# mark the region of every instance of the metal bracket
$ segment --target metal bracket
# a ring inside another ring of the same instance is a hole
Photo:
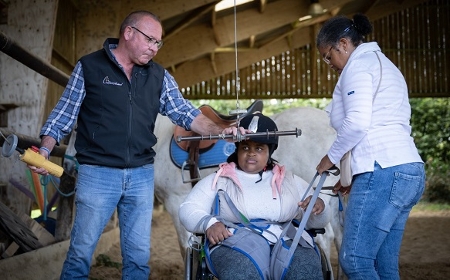
[[[187,165],[187,161],[184,161],[181,168],[181,174],[183,183],[189,183],[196,182],[202,179],[200,175],[200,170],[198,166],[197,168],[197,172],[198,170],[199,177],[188,180],[185,180],[184,176],[184,172]],[[190,170],[188,169],[187,169],[188,171]]]

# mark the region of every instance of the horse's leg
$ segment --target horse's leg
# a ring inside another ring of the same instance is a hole
[[[183,258],[184,260],[185,251],[187,247],[190,234],[182,225],[180,222],[178,212],[181,204],[189,193],[192,188],[190,184],[181,184],[181,176],[179,172],[174,172],[166,178],[163,182],[155,182],[155,194],[158,199],[163,203],[165,208],[170,215],[177,233],[179,246]],[[175,171],[168,169],[163,172]]]
[[[179,196],[174,196],[172,195],[171,197],[167,199],[164,203],[165,207],[170,215],[171,215],[173,223],[177,233],[179,246],[180,248],[180,252],[184,260],[185,254],[185,252],[188,245],[188,241],[190,234],[182,225],[180,222],[179,218],[178,211],[180,205],[183,201],[184,199],[184,195],[183,197]]]
[[[325,233],[323,234],[318,234],[315,238],[315,242],[320,246],[324,253],[329,267],[332,268],[331,261],[331,247],[332,241],[334,237],[333,231],[331,226],[329,222],[325,227]],[[324,202],[326,206],[327,207],[333,212],[335,211],[332,207],[330,208],[330,203],[331,197],[328,195],[323,193],[319,196]],[[334,213],[332,213],[331,217],[332,215],[333,217]]]
[[[344,213],[343,208],[345,208],[345,205],[340,205],[338,196],[335,196],[332,200],[332,208],[340,210],[334,212],[331,221],[331,227],[333,228],[334,236],[334,244],[339,255],[339,253],[341,247],[343,235],[343,217]],[[336,280],[343,280],[347,279],[347,278],[341,267],[338,262],[337,276]],[[345,204],[345,201],[341,202]]]

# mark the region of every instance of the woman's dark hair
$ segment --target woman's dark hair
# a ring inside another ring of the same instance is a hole
[[[355,46],[357,46],[365,41],[365,36],[371,33],[373,29],[372,25],[366,15],[360,14],[356,14],[353,16],[353,20],[348,18],[344,16],[337,16],[332,18],[325,22],[320,30],[316,40],[316,48],[331,46],[335,46],[341,38],[346,38],[350,40]]]

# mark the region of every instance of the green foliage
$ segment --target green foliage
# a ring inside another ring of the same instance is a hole
[[[448,203],[433,203],[424,201],[420,201],[417,205],[414,206],[412,210],[413,212],[418,211],[450,211],[450,204]]]
[[[422,199],[426,201],[432,202],[443,203],[450,203],[450,164],[438,163],[439,166],[432,166],[431,168],[427,168],[427,180],[426,187],[424,195]],[[431,164],[427,164],[428,166]]]
[[[432,202],[450,202],[450,107],[450,98],[420,98],[415,99],[411,99],[412,114],[411,123],[414,139],[422,159],[426,162],[427,182],[425,193],[423,199]]]
[[[263,102],[264,106],[263,111],[264,114],[270,116],[272,115],[293,107],[313,107],[323,109],[332,100],[324,98],[322,99],[264,99]],[[245,109],[251,105],[255,100],[246,99],[238,101],[238,104],[236,100],[190,100],[196,107],[206,104],[211,106],[215,109],[223,114],[228,115],[231,110],[240,109]]]
[[[449,164],[450,160],[450,98],[417,98],[415,99],[411,99],[412,115],[411,122],[413,134],[412,135],[414,138],[420,154],[427,163],[432,163],[429,167],[434,168],[436,164],[432,162],[439,162]]]

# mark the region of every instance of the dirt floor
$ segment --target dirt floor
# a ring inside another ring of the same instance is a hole
[[[450,211],[413,211],[407,224],[400,256],[400,272],[402,280],[431,280],[450,279],[450,233]],[[184,279],[184,264],[179,249],[175,231],[170,216],[165,210],[155,211],[152,228],[151,244],[152,252],[150,264],[151,268],[151,275],[149,279],[155,280]],[[91,280],[107,280],[121,279],[120,264],[121,260],[119,243],[113,246],[100,263],[93,267],[90,276]],[[335,266],[337,262],[336,252],[333,249],[331,261]]]

